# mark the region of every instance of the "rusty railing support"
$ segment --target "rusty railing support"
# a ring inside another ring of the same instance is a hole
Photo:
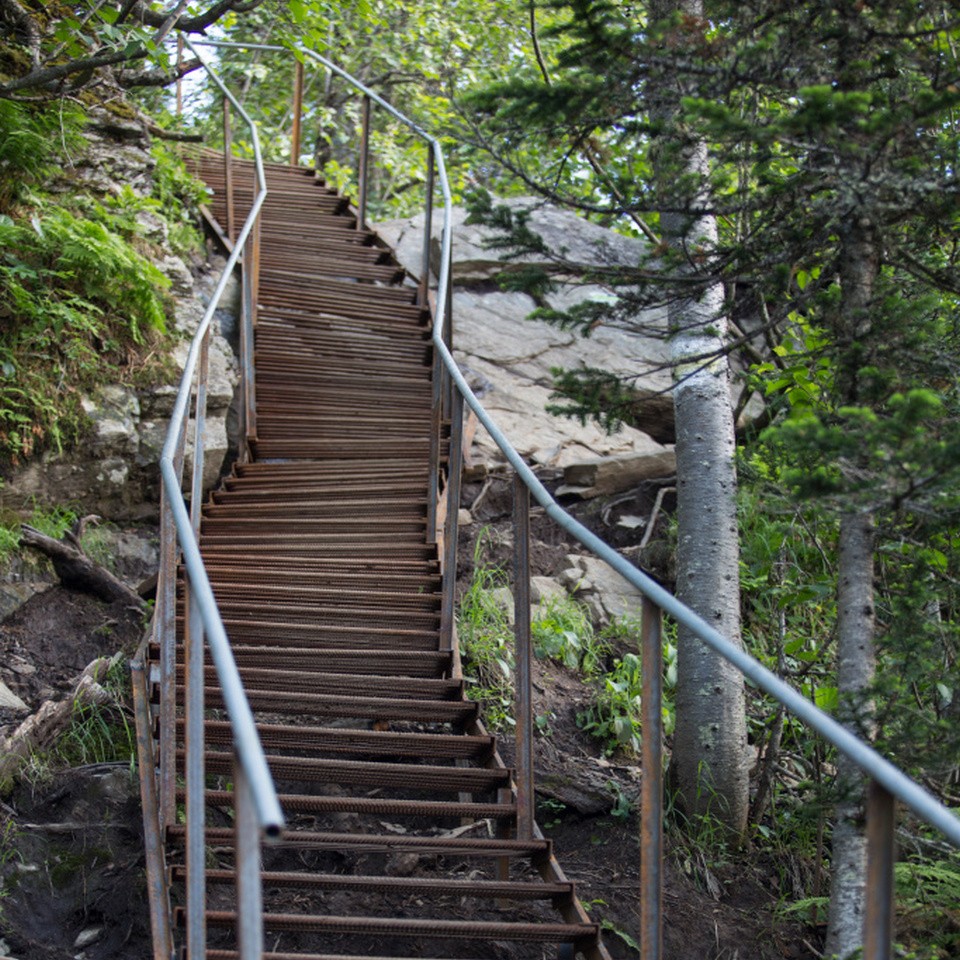
[[[521,840],[533,839],[534,811],[532,669],[531,599],[530,592],[530,515],[529,490],[518,475],[514,472],[513,487],[514,568],[514,591],[516,706],[515,710],[517,817],[517,837]]]
[[[185,634],[185,743],[186,831],[187,957],[191,960],[204,960],[206,947],[206,892],[205,888],[206,854],[205,845],[204,756],[204,632],[201,611],[194,591],[185,583],[188,616]]]
[[[371,98],[365,94],[363,99],[362,114],[362,128],[360,153],[358,171],[359,189],[357,229],[363,231],[366,227],[366,216],[368,196],[369,176],[369,147],[371,112]]]
[[[445,528],[441,596],[440,645],[442,650],[451,650],[453,645],[458,523],[462,468],[462,446],[463,406],[462,397],[457,393],[454,397],[449,445],[447,486],[445,492],[447,509]]]
[[[870,780],[867,792],[867,853],[868,869],[866,889],[866,909],[864,921],[864,937],[863,960],[889,960],[892,956],[894,900],[895,824],[895,797],[875,780]]]
[[[430,281],[433,202],[435,170],[433,155],[428,148],[424,224],[424,234],[420,285],[418,292],[418,303],[422,306],[427,306]]]
[[[295,65],[293,108],[290,157],[289,162],[292,167],[299,166],[299,161],[301,149],[301,130],[304,87],[304,64],[298,59]]]
[[[226,227],[228,240],[233,243],[235,239],[235,214],[232,155],[232,127],[230,102],[228,98],[224,96],[223,103],[224,147],[224,166],[227,221]]]
[[[663,763],[662,692],[662,674],[663,666],[661,609],[647,597],[643,599],[641,633],[642,696],[642,729],[641,748],[642,754],[641,829],[641,907],[640,952],[644,960],[661,960],[662,955]]]

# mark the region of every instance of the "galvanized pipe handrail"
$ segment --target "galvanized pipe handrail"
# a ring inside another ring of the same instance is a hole
[[[849,756],[865,773],[880,783],[911,810],[943,832],[955,845],[960,846],[960,820],[923,788],[832,717],[825,713],[727,638],[566,512],[553,498],[490,416],[470,387],[443,338],[450,322],[447,306],[451,287],[452,197],[440,143],[375,92],[324,57],[309,49],[297,47],[297,51],[319,62],[358,89],[427,142],[434,158],[444,203],[443,231],[433,344],[459,392],[514,469],[549,516],[590,551],[604,561],[664,611],[736,667],[759,688],[780,702],[830,743]],[[207,46],[281,52],[290,48],[273,45],[237,44],[214,41],[200,41]]]
[[[193,597],[198,606],[206,637],[222,688],[224,704],[233,726],[236,749],[252,789],[259,827],[266,838],[278,837],[283,827],[284,819],[255,724],[206,572],[180,486],[180,480],[175,462],[179,439],[186,426],[190,397],[203,341],[230,277],[266,196],[265,176],[254,122],[199,54],[189,39],[186,44],[202,63],[213,81],[251,127],[260,190],[232,251],[197,330],[189,350],[160,462],[165,497],[173,516]],[[202,456],[202,451],[195,450],[195,458]]]

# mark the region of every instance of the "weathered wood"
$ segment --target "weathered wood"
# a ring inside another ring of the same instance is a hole
[[[122,600],[135,607],[142,607],[144,602],[138,594],[107,570],[92,560],[71,544],[48,536],[24,523],[21,527],[21,544],[34,549],[48,557],[52,562],[56,573],[63,585],[92,595],[107,602]]]
[[[105,676],[112,663],[111,658],[99,658],[87,666],[79,678],[71,696],[59,701],[45,701],[38,711],[23,721],[10,737],[4,742],[0,757],[0,786],[15,775],[21,763],[33,753],[48,750],[70,722],[77,705],[114,703],[114,697],[97,682],[97,678]]]

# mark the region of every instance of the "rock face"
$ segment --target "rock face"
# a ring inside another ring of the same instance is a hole
[[[75,505],[83,513],[94,513],[116,522],[155,521],[159,515],[159,460],[190,341],[202,317],[225,262],[217,257],[198,278],[179,257],[169,252],[153,262],[169,280],[176,303],[171,332],[175,341],[171,354],[176,370],[172,382],[146,389],[106,383],[95,396],[83,397],[82,404],[91,424],[91,434],[81,448],[60,454],[51,450],[12,473],[0,487],[0,509],[28,513],[34,502]],[[155,160],[150,153],[150,138],[142,124],[98,108],[89,111],[85,136],[89,146],[72,171],[95,192],[119,194],[128,189],[140,197],[149,196]],[[212,330],[206,428],[204,485],[207,490],[216,482],[230,445],[228,426],[235,389],[239,379],[235,353],[228,340],[239,310],[239,285],[235,280],[226,290]],[[149,241],[161,245],[167,240],[167,223],[148,210],[138,213],[139,226]],[[191,427],[186,451],[184,475],[189,486],[193,460]]]
[[[159,514],[159,460],[178,390],[173,383],[137,390],[121,385],[105,385],[96,396],[83,398],[83,405],[93,428],[83,448],[59,454],[52,450],[15,472],[0,488],[0,508],[28,512],[33,502],[77,504],[82,513],[94,513],[118,522],[155,521]],[[208,490],[216,483],[230,444],[227,425],[234,393],[239,377],[234,353],[215,320],[210,349],[210,373],[205,440],[204,485]],[[209,292],[219,276],[224,261],[218,261],[189,292],[181,292],[175,310],[174,335],[180,338],[171,352],[178,374],[182,371],[192,336],[203,316]],[[193,461],[191,428],[186,452],[184,475],[189,485]],[[225,293],[224,302],[235,304],[240,292],[236,284]]]
[[[501,292],[492,281],[497,274],[512,267],[484,246],[492,232],[486,228],[465,224],[466,212],[458,207],[453,214],[453,340],[457,361],[470,373],[473,389],[521,454],[535,463],[557,468],[613,456],[664,457],[670,449],[639,430],[626,427],[610,436],[592,424],[582,426],[575,421],[545,413],[551,391],[551,368],[597,367],[632,375],[647,371],[641,386],[657,392],[670,388],[670,371],[662,369],[667,354],[663,339],[600,325],[588,339],[527,317],[537,306],[529,295]],[[541,233],[549,244],[565,247],[568,260],[585,265],[607,263],[636,265],[644,244],[604,229],[564,211],[540,205],[531,216],[530,228]],[[378,223],[377,230],[395,248],[402,263],[417,276],[421,273],[424,217]],[[548,297],[550,307],[565,308],[586,299],[604,299],[610,295],[601,288],[570,284]],[[482,428],[474,438],[471,457],[493,467],[504,458]],[[431,236],[439,238],[442,228],[442,216],[435,214]],[[529,198],[510,201],[511,206],[531,207],[537,202]],[[644,322],[666,326],[662,317],[652,312]],[[528,256],[517,263],[534,262]]]

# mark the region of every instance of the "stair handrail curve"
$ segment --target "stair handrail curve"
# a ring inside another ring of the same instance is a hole
[[[871,859],[863,957],[867,960],[885,960],[890,956],[893,876],[893,812],[896,799],[960,848],[960,819],[927,790],[864,741],[785,682],[575,519],[556,501],[483,406],[456,361],[451,350],[452,240],[452,197],[441,143],[382,97],[327,58],[304,46],[232,43],[206,40],[201,45],[238,50],[285,52],[318,61],[401,122],[428,145],[428,159],[434,163],[443,200],[443,228],[432,342],[445,374],[456,389],[455,399],[463,398],[514,470],[517,481],[559,526],[641,592],[645,598],[643,636],[644,652],[655,651],[655,657],[643,656],[644,690],[643,754],[644,764],[644,803],[641,812],[641,867],[652,874],[641,881],[641,955],[646,960],[658,960],[662,955],[660,908],[661,799],[659,795],[662,741],[658,678],[662,655],[659,626],[661,613],[668,613],[752,682],[848,757],[872,780],[868,821],[868,843]],[[458,475],[459,403],[452,403],[449,490],[459,489]],[[454,552],[457,538],[457,507],[452,502],[447,511],[445,543]],[[429,239],[432,177],[428,176],[426,229]],[[444,564],[444,581],[452,581],[456,572]],[[425,241],[424,276],[428,275],[429,263]],[[646,741],[661,740],[651,747]],[[360,209],[366,206],[362,195]]]

